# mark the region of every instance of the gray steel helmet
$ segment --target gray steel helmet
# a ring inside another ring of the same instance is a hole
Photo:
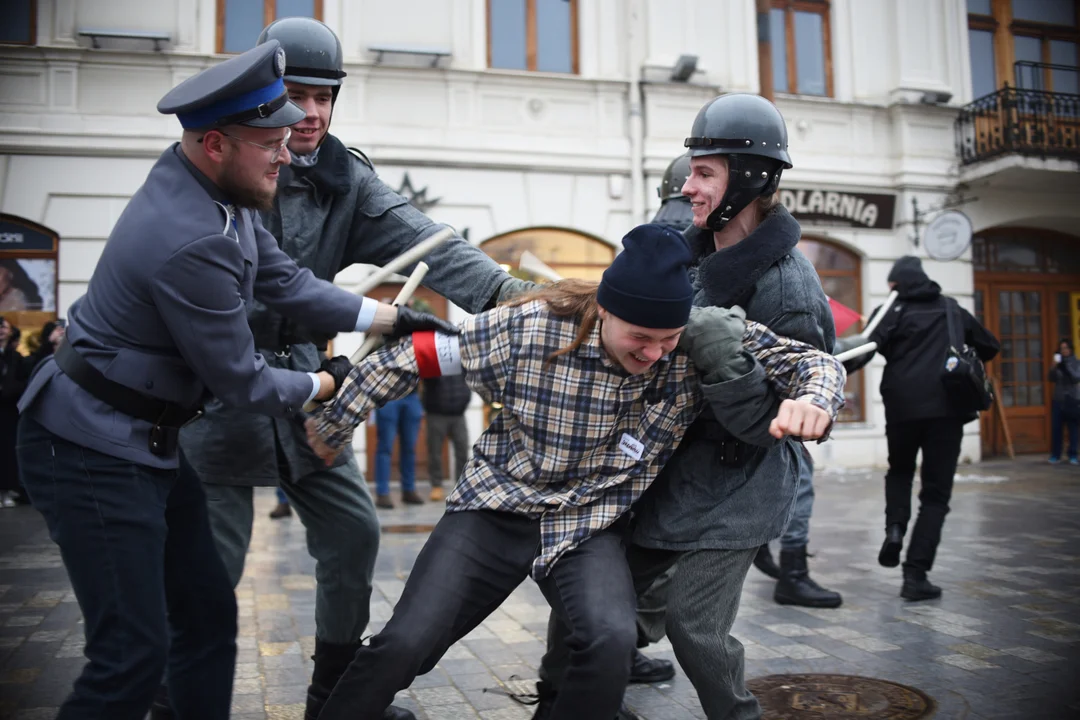
[[[283,80],[310,85],[333,86],[335,98],[346,74],[343,70],[343,51],[339,40],[333,31],[320,21],[307,17],[289,17],[276,20],[265,28],[259,36],[257,45],[272,39],[278,40],[286,53],[286,67]]]
[[[695,119],[690,136],[684,142],[690,157],[723,155],[728,159],[729,181],[727,190],[719,205],[710,215],[707,221],[709,229],[719,231],[735,216],[758,197],[772,195],[777,189],[782,171],[793,166],[787,151],[788,143],[786,125],[778,109],[765,98],[754,94],[732,93],[715,98],[702,108]]]
[[[674,159],[668,166],[657,189],[658,196],[662,201],[686,199],[681,192],[682,187],[690,173],[690,154],[684,154]]]

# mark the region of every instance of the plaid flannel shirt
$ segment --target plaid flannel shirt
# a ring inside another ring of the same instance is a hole
[[[462,369],[470,386],[486,401],[504,405],[474,445],[472,456],[447,501],[447,512],[486,509],[524,514],[541,520],[542,543],[532,567],[533,578],[543,578],[562,554],[608,526],[626,512],[658,474],[705,403],[700,377],[687,353],[678,348],[641,375],[631,375],[609,359],[600,342],[599,322],[579,348],[546,362],[552,353],[571,344],[579,327],[577,319],[554,316],[541,301],[518,306],[502,306],[464,321],[460,341]],[[411,339],[406,338],[366,358],[351,372],[335,398],[316,415],[318,435],[333,448],[351,441],[353,430],[373,408],[410,393],[420,381]],[[744,348],[760,362],[779,395],[791,398],[805,397],[835,418],[843,403],[844,368],[831,357],[805,344],[777,336],[762,325],[748,321],[743,340]],[[633,440],[626,451],[625,436]]]

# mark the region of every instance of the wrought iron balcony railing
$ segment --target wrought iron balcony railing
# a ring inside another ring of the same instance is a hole
[[[1046,158],[1080,159],[1080,95],[1031,89],[1012,88],[1007,85],[1001,90],[977,99],[962,109],[955,123],[957,150],[962,166],[1004,155],[1013,154]]]

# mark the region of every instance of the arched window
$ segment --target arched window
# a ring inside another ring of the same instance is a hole
[[[513,273],[518,274],[521,254],[527,250],[564,277],[599,281],[603,272],[614,260],[615,248],[602,240],[576,231],[545,227],[538,227],[513,231],[490,239],[481,243],[481,249],[490,257]]]
[[[797,246],[814,265],[826,294],[838,302],[862,314],[861,270],[859,257],[853,252],[826,240],[804,236]],[[864,385],[864,372],[857,372],[849,376],[845,389],[846,404],[839,416],[840,422],[861,422],[865,420]],[[845,336],[857,334],[861,326],[857,323],[844,332]]]

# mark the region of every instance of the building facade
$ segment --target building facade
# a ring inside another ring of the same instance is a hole
[[[1006,431],[1017,451],[1041,452],[1049,447],[1048,363],[1059,336],[1076,334],[1080,299],[1080,155],[1077,148],[1077,0],[444,0],[16,0],[0,37],[0,210],[59,233],[55,306],[61,314],[84,290],[115,220],[159,154],[180,136],[176,119],[155,113],[156,102],[170,87],[231,53],[249,48],[266,22],[287,15],[310,15],[325,21],[342,38],[348,75],[335,108],[332,131],[370,156],[383,179],[511,268],[527,249],[564,274],[596,278],[613,256],[624,233],[656,211],[659,176],[682,147],[698,108],[722,92],[757,92],[773,98],[788,122],[794,168],[784,174],[782,200],[804,224],[803,250],[815,262],[828,295],[864,314],[886,299],[888,269],[903,254],[921,255],[928,273],[1004,340],[1004,353],[990,368],[1001,385],[1002,406],[966,428],[962,459],[1005,451]],[[832,442],[811,449],[830,465],[885,464],[884,413],[877,390],[883,365],[879,359],[849,381],[849,406]],[[934,260],[926,246],[928,224],[951,208],[969,217],[975,237],[954,260]],[[354,267],[339,280],[350,285],[366,272]],[[472,411],[473,430],[479,433],[485,409]],[[357,346],[358,338],[342,336],[338,349]]]

